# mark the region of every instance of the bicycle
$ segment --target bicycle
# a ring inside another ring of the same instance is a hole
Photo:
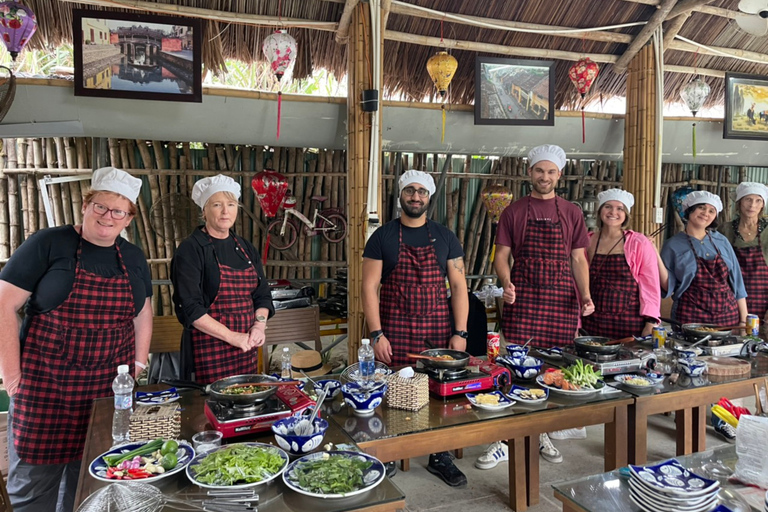
[[[287,196],[281,206],[284,212],[283,216],[277,218],[268,224],[267,230],[270,237],[270,245],[278,250],[284,250],[293,246],[298,238],[299,226],[295,220],[289,217],[293,216],[303,223],[305,236],[317,236],[320,232],[327,241],[333,243],[340,243],[347,235],[347,222],[342,210],[337,208],[327,208],[320,211],[319,207],[327,198],[323,196],[312,196],[311,200],[318,203],[314,210],[312,222],[299,211],[295,209],[296,203],[295,197]]]

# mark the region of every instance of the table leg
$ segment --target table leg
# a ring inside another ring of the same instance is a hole
[[[525,437],[526,464],[528,505],[532,507],[539,503],[539,488],[540,484],[539,471],[539,467],[540,457],[538,447],[538,435]]]
[[[454,450],[455,458],[458,459],[462,459],[463,457],[463,448],[459,448],[459,449]]]
[[[692,414],[692,448],[694,452],[698,452],[706,450],[706,427],[707,423],[706,416],[707,406],[694,407]]]
[[[410,467],[410,459],[408,458],[401,460],[401,469],[404,473],[405,472],[409,471]]]
[[[677,410],[675,414],[676,428],[676,455],[686,455],[693,452],[693,409],[688,409]]]
[[[510,507],[517,512],[525,511],[527,508],[526,461],[525,444],[524,439],[510,439],[508,442],[509,460],[508,464],[509,468],[508,472],[509,478]]]
[[[629,445],[628,456],[628,462],[635,464],[645,464],[647,461],[647,441],[648,419],[647,410],[644,403],[636,400],[634,405],[629,408],[628,417],[628,441]]]
[[[628,406],[616,406],[614,421],[610,423],[605,423],[604,438],[604,470],[607,472],[627,464],[628,456],[628,443],[625,437],[628,431]]]

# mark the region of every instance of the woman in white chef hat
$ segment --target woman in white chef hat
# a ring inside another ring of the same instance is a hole
[[[632,336],[648,335],[659,322],[661,297],[659,287],[659,257],[653,244],[642,234],[628,229],[631,209],[634,205],[634,196],[626,191],[615,188],[598,193],[598,232],[590,234],[590,244],[587,250],[590,267],[590,291],[595,307],[594,314],[582,318],[582,328],[591,335],[616,339]]]
[[[746,302],[749,313],[758,315],[760,319],[762,332],[766,332],[766,322],[768,318],[768,232],[766,228],[768,221],[764,214],[765,206],[768,201],[768,187],[761,183],[753,182],[741,182],[736,189],[736,215],[733,221],[723,224],[719,229],[731,243],[740,265],[747,294]]]
[[[235,180],[222,174],[196,181],[190,198],[202,209],[203,224],[178,246],[171,265],[171,279],[174,286],[173,300],[178,319],[185,327],[181,346],[182,376],[206,384],[234,375],[257,373],[257,348],[264,343],[267,318],[274,314],[271,295],[258,252],[252,244],[232,231],[237,218],[241,188]]]

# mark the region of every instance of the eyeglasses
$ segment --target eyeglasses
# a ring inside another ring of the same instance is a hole
[[[118,209],[111,209],[99,203],[91,202],[94,212],[98,214],[103,216],[110,212],[113,219],[117,220],[121,220],[125,218],[129,213],[125,211]]]
[[[408,196],[412,196],[417,193],[420,197],[425,198],[429,197],[430,193],[429,190],[422,188],[417,189],[410,186],[403,189],[403,193]]]

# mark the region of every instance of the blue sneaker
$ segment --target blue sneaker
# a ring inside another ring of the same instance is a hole
[[[508,450],[506,444],[500,441],[498,441],[491,444],[481,456],[476,460],[474,464],[476,468],[483,470],[491,469],[497,466],[499,462],[508,461]]]

